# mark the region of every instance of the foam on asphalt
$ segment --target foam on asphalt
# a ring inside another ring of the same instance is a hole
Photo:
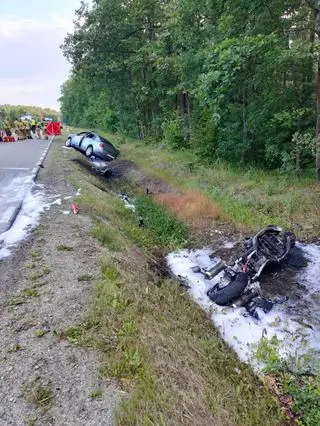
[[[45,158],[53,140],[53,136],[49,141],[39,140],[22,141],[11,143],[1,143],[0,146],[0,242],[3,239],[1,235],[10,229],[20,210],[24,199],[31,188],[41,165]]]

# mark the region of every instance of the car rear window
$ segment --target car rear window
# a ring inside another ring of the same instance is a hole
[[[100,138],[101,142],[110,144],[111,142],[104,138],[100,136]]]

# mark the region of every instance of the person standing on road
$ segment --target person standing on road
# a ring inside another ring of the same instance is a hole
[[[41,134],[42,124],[40,120],[37,121],[36,130],[36,134],[38,139],[41,139]]]
[[[19,119],[18,121],[18,125],[19,133],[18,131],[19,138],[20,140],[24,140],[25,137],[24,132],[24,125],[21,119]]]
[[[25,140],[29,139],[28,138],[28,131],[29,127],[28,122],[25,118],[23,121],[22,119],[23,131],[23,135]]]
[[[15,137],[15,140],[19,140],[20,133],[19,128],[19,122],[17,118],[16,117],[13,123],[13,129],[12,127],[13,132],[13,136]]]
[[[26,134],[27,139],[32,139],[31,132],[31,122],[29,120],[25,120]]]
[[[32,132],[31,134],[32,136],[35,135],[36,131],[36,120],[33,118],[32,117],[31,124],[31,132]]]
[[[3,123],[5,134],[6,132],[6,136],[11,136],[10,123],[8,119],[9,118],[5,118]]]
[[[48,138],[47,124],[45,120],[43,118],[42,125],[42,129],[43,139],[47,140]]]
[[[18,119],[15,119],[14,122],[13,127],[16,134],[20,133],[18,131],[19,127],[19,123]]]

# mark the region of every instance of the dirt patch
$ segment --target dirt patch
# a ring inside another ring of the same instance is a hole
[[[194,190],[194,191],[189,190],[183,194],[163,193],[155,196],[156,201],[166,206],[174,213],[190,225],[192,229],[200,229],[209,226],[221,217],[221,210],[216,204],[207,198],[198,191]]]
[[[86,170],[94,176],[99,178],[103,181],[107,181],[110,188],[114,187],[118,188],[122,183],[124,187],[128,187],[134,188],[151,195],[167,192],[179,194],[177,189],[163,181],[154,177],[146,175],[143,170],[138,168],[138,167],[133,161],[125,160],[118,160],[110,164],[109,168],[110,172],[107,177],[97,175],[87,160],[79,155],[78,157],[71,160],[71,161],[76,163],[82,168]]]
[[[58,339],[59,331],[71,328],[84,321],[86,313],[85,309],[93,292],[93,281],[79,281],[78,278],[85,275],[97,278],[99,252],[100,246],[88,236],[91,223],[90,218],[81,212],[77,215],[64,216],[61,211],[69,208],[70,200],[62,202],[62,206],[55,205],[43,215],[40,227],[12,253],[10,257],[0,261],[0,275],[1,279],[0,294],[1,307],[0,312],[0,326],[2,341],[0,352],[1,379],[0,384],[0,423],[6,425],[21,425],[25,424],[42,425],[110,425],[114,423],[113,410],[117,402],[119,394],[115,385],[100,378],[97,371],[100,355],[91,348],[84,349],[76,346],[74,341]],[[68,170],[60,168],[54,153],[61,147],[57,140],[53,145],[37,181],[52,193],[63,196],[74,196],[76,191],[73,187],[65,182],[64,175]],[[96,393],[100,397],[94,398],[89,396]]]

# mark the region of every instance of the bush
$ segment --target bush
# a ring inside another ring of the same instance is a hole
[[[186,146],[186,142],[183,137],[182,126],[181,119],[178,114],[174,114],[173,116],[162,123],[162,129],[165,141],[171,146],[175,149],[180,149]]]

